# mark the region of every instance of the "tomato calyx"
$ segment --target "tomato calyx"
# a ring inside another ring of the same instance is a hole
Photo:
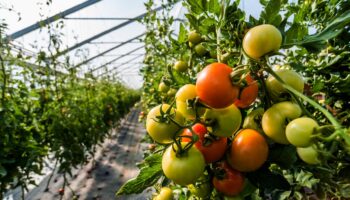
[[[249,73],[248,69],[240,67],[237,67],[231,72],[230,77],[232,84],[240,87],[241,88],[247,85],[246,80],[245,82],[246,77]]]
[[[156,116],[157,117],[152,119],[155,121],[161,123],[165,123],[169,124],[171,122],[175,124],[180,127],[183,127],[178,123],[174,120],[174,118],[176,113],[171,113],[172,110],[174,105],[174,101],[164,113],[163,109],[163,105],[160,106],[160,115]]]
[[[179,136],[179,137],[175,139],[173,145],[172,143],[172,148],[175,153],[176,153],[176,157],[180,158],[181,157],[186,156],[187,152],[191,149],[195,142],[194,139],[195,141],[196,136]],[[191,141],[187,143],[184,147],[182,147],[181,140],[182,137],[188,137],[192,140]],[[176,145],[176,149],[174,145],[174,143]],[[197,135],[197,139],[198,141],[198,137]]]

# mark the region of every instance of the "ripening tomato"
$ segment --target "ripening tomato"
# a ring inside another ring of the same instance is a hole
[[[245,53],[250,57],[254,59],[258,59],[264,55],[271,52],[279,50],[280,47],[282,42],[282,37],[281,33],[277,28],[272,25],[266,24],[262,25],[261,25],[251,28],[245,35],[243,41],[243,48]]]
[[[169,91],[170,87],[163,82],[162,81],[159,85],[158,90],[159,91],[163,93],[167,93]]]
[[[213,122],[213,125],[211,125],[212,129],[212,134],[216,136],[225,137],[229,137],[233,135],[236,131],[238,131],[242,121],[242,118],[240,110],[233,104],[225,108],[219,109],[207,109],[203,117],[205,121]]]
[[[196,148],[192,146],[187,152],[181,155],[177,155],[174,149],[178,152],[178,147],[174,145],[175,146],[169,146],[163,155],[162,160],[162,169],[166,177],[173,181],[175,183],[181,185],[186,185],[194,183],[197,179],[203,175],[205,167],[205,161],[203,156],[201,152]],[[185,147],[187,143],[185,142],[181,142],[182,147]]]
[[[306,163],[312,165],[321,163],[318,157],[319,154],[317,150],[317,146],[316,148],[315,145],[311,145],[307,147],[298,147],[297,149],[297,153],[300,159],[304,161]]]
[[[177,91],[175,98],[176,98],[176,106],[178,111],[187,119],[194,119],[196,115],[196,112],[193,107],[189,107],[187,103],[187,101],[189,101],[193,100],[197,97],[196,90],[196,86],[192,84],[187,84],[183,86]],[[205,111],[205,108],[201,107],[202,108],[197,108],[197,113],[198,115],[202,115]]]
[[[197,94],[201,101],[210,107],[215,108],[224,108],[231,105],[238,96],[239,92],[239,87],[232,84],[230,75],[233,69],[225,64],[221,63],[212,63],[204,68],[198,75],[196,84],[196,88]]]
[[[244,177],[242,173],[231,168],[227,163],[228,162],[219,162],[215,168],[216,174],[212,180],[214,188],[221,193],[228,196],[235,196],[242,192],[244,188]]]
[[[170,107],[171,106],[167,104],[163,104],[155,107],[150,110],[147,116],[146,123],[146,129],[148,133],[151,137],[154,140],[159,143],[163,143],[165,144],[173,142],[173,140],[177,134],[178,134],[181,129],[179,126],[170,120],[166,118],[162,118],[160,108],[165,114],[167,111]],[[169,114],[167,114],[167,116],[172,118],[176,123],[182,124],[184,123],[184,119],[181,113],[177,112],[174,108],[171,108]]]
[[[274,72],[283,80],[283,82],[292,87],[296,90],[302,93],[304,89],[304,83],[303,79],[299,74],[294,71],[286,69],[281,69]],[[288,90],[284,88],[280,82],[274,77],[274,76],[270,75],[269,76],[265,82],[266,82],[266,86],[271,98],[274,100],[279,100],[284,96],[282,95],[288,93]]]
[[[314,120],[312,118],[304,117],[300,117],[289,122],[286,128],[286,136],[288,141],[293,145],[297,147],[306,147],[311,145],[312,139],[311,137],[314,132],[317,127],[318,129],[318,123]]]
[[[173,191],[168,187],[162,187],[159,193],[154,199],[155,200],[173,200],[174,198]]]
[[[289,141],[288,141],[285,133],[286,123],[287,120],[292,120],[301,116],[302,112],[301,108],[297,104],[287,101],[283,102],[282,102],[275,104],[265,111],[262,118],[262,127],[265,134],[275,142],[277,143],[284,144],[289,144]]]
[[[258,95],[258,82],[251,77],[252,76],[248,74],[245,79],[247,84],[240,92],[239,98],[234,101],[234,103],[237,107],[242,108],[246,108],[252,104],[256,99]]]
[[[227,138],[225,137],[221,137],[209,136],[208,133],[207,128],[202,124],[198,123],[193,126],[192,127],[193,132],[197,135],[198,135],[199,140],[195,143],[196,148],[202,153],[205,159],[206,163],[211,163],[217,161],[224,156],[226,150],[227,142]],[[192,132],[188,129],[185,129],[182,135],[185,136],[192,136]],[[185,142],[190,142],[191,140],[192,139],[188,138],[185,137],[181,140]]]
[[[237,134],[232,142],[231,148],[229,152],[228,159],[230,165],[235,169],[242,172],[248,172],[255,171],[263,165],[267,159],[269,150],[268,145],[264,137],[260,133],[255,130],[251,129],[243,129]]]

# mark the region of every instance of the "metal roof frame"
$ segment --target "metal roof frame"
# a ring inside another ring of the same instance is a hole
[[[91,72],[93,72],[106,66],[113,63],[118,60],[126,56],[127,56],[132,53],[138,51],[138,50],[143,48],[145,46],[143,45],[130,51],[110,61],[109,61],[106,63],[98,67],[91,70]],[[141,55],[145,55],[144,54],[141,54],[137,56],[140,57]]]
[[[45,25],[49,24],[58,20],[68,15],[78,11],[84,8],[92,5],[96,3],[102,1],[100,0],[87,0],[87,1],[72,7],[62,12],[56,14],[44,20],[42,20],[31,25],[7,36],[5,39],[7,41],[15,40],[16,39],[35,30],[40,28]]]
[[[58,57],[81,46],[94,40],[101,37],[102,36],[112,32],[127,25],[136,21],[141,18],[142,18],[148,14],[148,12],[146,12],[142,14],[131,19],[127,21],[117,25],[111,28],[97,34],[76,44],[54,55],[56,57]],[[153,11],[157,11],[163,9],[163,5],[159,7],[152,10]]]
[[[100,53],[99,54],[89,58],[76,65],[71,68],[74,68],[72,69],[77,68],[91,61],[92,60],[101,56],[118,48],[125,45],[126,44],[130,43],[129,42],[139,38],[143,36],[144,35],[146,34],[144,33],[141,34],[126,41],[115,46]]]
[[[113,68],[112,70],[108,70],[105,72],[98,75],[97,77],[101,77],[108,73],[112,72],[114,70],[118,69],[120,67],[129,63],[137,58],[141,57],[142,56],[137,56],[135,57],[134,57],[131,59],[123,63],[121,63],[121,64],[114,67]]]

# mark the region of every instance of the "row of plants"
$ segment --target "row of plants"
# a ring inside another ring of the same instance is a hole
[[[217,0],[186,0],[180,2],[187,10],[184,21],[174,29],[174,17],[169,14],[176,1],[163,2],[163,12],[152,12],[153,2],[149,1],[145,4],[149,13],[143,20],[147,30],[145,41],[147,51],[142,71],[144,78],[142,101],[144,111],[139,118],[144,120],[148,135],[144,140],[150,143],[149,149],[144,155],[144,161],[138,164],[140,171],[138,176],[130,180],[117,191],[117,195],[139,193],[151,186],[156,191],[152,197],[158,200],[177,199],[350,199],[350,128],[349,86],[350,68],[348,55],[350,48],[349,44],[350,2],[345,0],[337,1],[318,0],[314,1],[259,0],[262,8],[259,18],[249,16],[239,6],[241,1]]]
[[[41,175],[45,159],[55,162],[59,173],[63,174],[65,180],[62,189],[66,184],[66,175],[70,175],[72,169],[86,164],[93,156],[97,146],[111,133],[110,131],[139,99],[139,92],[128,88],[117,81],[113,82],[98,80],[87,74],[84,78],[80,78],[67,58],[65,63],[60,63],[54,55],[59,51],[61,44],[59,31],[63,28],[49,27],[50,43],[47,49],[41,49],[37,55],[29,56],[22,51],[15,48],[12,44],[5,40],[6,24],[1,24],[0,31],[0,106],[0,199],[2,199],[5,192],[16,187],[21,187],[23,196],[29,184],[39,184],[34,181],[34,177]],[[63,68],[68,74],[58,70]],[[34,60],[36,64],[28,64]]]

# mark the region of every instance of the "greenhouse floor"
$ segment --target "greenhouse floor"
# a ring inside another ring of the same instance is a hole
[[[77,198],[77,199],[92,200],[131,199],[133,200],[146,199],[150,196],[152,192],[147,190],[143,193],[138,195],[134,195],[115,197],[115,193],[119,187],[129,179],[136,176],[139,171],[135,164],[142,160],[143,151],[147,148],[148,145],[140,142],[146,132],[142,124],[138,122],[139,109],[135,108],[121,121],[120,125],[117,129],[113,129],[112,136],[104,141],[101,147],[98,148],[94,161],[91,160],[88,164],[80,168],[73,170],[73,176],[71,177],[67,176],[68,184],[65,188],[64,194],[62,199],[73,199],[73,190]],[[39,186],[33,189],[26,195],[25,199],[30,200],[54,200],[62,198],[59,191],[63,184],[64,179],[62,174],[55,173],[51,180],[48,191],[45,191],[46,185],[49,177],[46,177],[39,185]]]

